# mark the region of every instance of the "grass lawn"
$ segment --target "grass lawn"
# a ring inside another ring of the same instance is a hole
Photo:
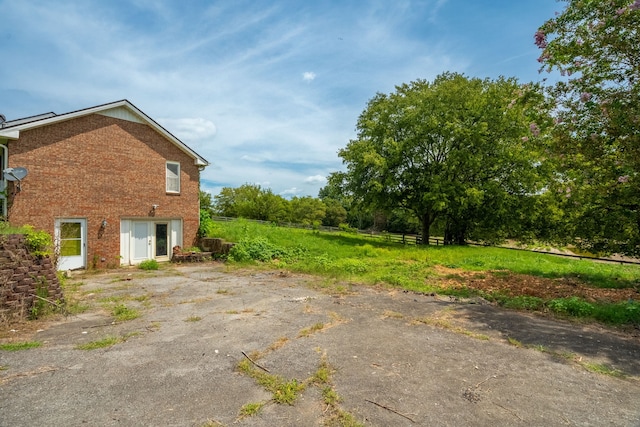
[[[457,246],[406,246],[376,238],[346,233],[330,233],[265,225],[242,220],[216,223],[214,236],[236,243],[229,258],[230,262],[242,265],[259,263],[264,267],[325,276],[328,286],[352,283],[388,286],[419,292],[447,294],[465,297],[480,296],[510,308],[552,312],[565,316],[589,318],[612,324],[640,324],[640,266],[597,262],[493,247]]]

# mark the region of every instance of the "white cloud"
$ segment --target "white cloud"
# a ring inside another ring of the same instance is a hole
[[[282,195],[280,196],[286,197],[290,197],[297,196],[300,192],[300,190],[299,189],[295,187],[291,187],[291,188],[286,189],[278,194]]]
[[[320,184],[324,184],[326,181],[326,177],[321,175],[313,175],[315,176],[310,176],[306,178],[305,178],[304,182],[308,184],[312,184],[315,185]]]
[[[253,163],[260,163],[264,161],[264,158],[254,155],[244,155],[240,157],[240,160]]]
[[[164,127],[184,142],[187,142],[213,138],[217,134],[217,129],[214,123],[208,120],[201,118],[179,118],[175,119],[167,118],[159,119],[157,120]]]
[[[302,76],[304,81],[305,81],[309,82],[314,80],[316,78],[316,74],[313,72],[304,72]]]

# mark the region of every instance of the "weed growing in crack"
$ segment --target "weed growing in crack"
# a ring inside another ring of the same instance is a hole
[[[112,308],[112,314],[116,321],[126,321],[135,319],[140,316],[140,312],[134,308],[130,308],[123,304],[119,304]]]
[[[279,404],[293,405],[299,394],[309,386],[314,385],[320,388],[323,397],[323,401],[327,406],[324,412],[324,426],[347,427],[363,427],[362,423],[358,422],[354,416],[342,410],[339,405],[342,399],[331,385],[331,378],[335,370],[327,361],[326,354],[322,354],[319,366],[311,377],[302,382],[294,379],[288,381],[280,376],[269,373],[266,369],[258,365],[255,361],[263,357],[265,353],[278,349],[287,342],[288,338],[281,338],[264,352],[254,351],[236,365],[238,371],[253,378],[256,382],[272,394],[272,401]],[[258,412],[267,403],[247,403],[240,409],[240,417],[250,416]],[[322,329],[324,325],[316,323],[316,329]]]
[[[584,368],[591,372],[615,377],[622,378],[627,375],[621,371],[604,364],[590,363],[583,362],[585,363],[580,363]]]
[[[289,340],[287,337],[282,337],[268,347],[269,352],[270,351],[274,351],[279,349],[283,347]]]
[[[257,415],[260,411],[265,405],[265,402],[259,402],[255,403],[248,403],[242,406],[240,410],[240,416],[243,417],[248,417],[252,416]]]
[[[208,420],[200,427],[224,427],[224,424],[221,423],[217,421],[212,420]]]
[[[331,375],[333,372],[330,366],[323,360],[318,368],[314,374],[312,378],[312,382],[318,384],[325,384],[329,383]]]
[[[97,349],[110,347],[124,341],[121,337],[111,336],[107,336],[107,337],[94,341],[83,344],[79,344],[74,348],[81,350],[93,350]]]
[[[383,314],[383,317],[388,318],[402,319],[404,316],[402,313],[396,312],[389,310],[385,310]]]
[[[340,396],[337,393],[331,386],[327,386],[322,389],[322,394],[324,403],[332,407],[336,406],[341,400]]]
[[[301,383],[294,379],[288,381],[280,376],[271,374],[267,372],[260,370],[253,365],[250,361],[245,359],[238,363],[238,370],[254,379],[260,385],[272,394],[272,399],[275,403],[293,405],[299,393],[305,389],[305,384]],[[255,357],[251,359],[257,359]]]
[[[320,322],[315,324],[308,328],[301,330],[298,336],[301,337],[307,337],[318,331],[322,330],[325,326],[323,323]]]
[[[488,341],[490,337],[486,335],[473,332],[453,324],[446,318],[450,315],[447,311],[446,313],[440,313],[440,315],[426,316],[427,317],[416,318],[411,321],[412,324],[424,324],[451,331],[452,332],[468,336],[476,339]]]
[[[139,333],[132,333],[119,337],[110,335],[98,340],[82,344],[77,345],[75,348],[79,350],[93,350],[97,349],[110,347],[117,344],[124,342],[129,338],[133,336],[139,335]]]
[[[34,348],[40,347],[42,344],[42,342],[36,341],[31,341],[29,342],[20,342],[0,344],[0,350],[7,351],[19,351]]]
[[[320,387],[325,406],[326,404],[324,425],[334,427],[362,427],[363,425],[356,420],[354,416],[340,408],[339,405],[342,399],[332,386],[332,376],[336,371],[327,361],[326,354],[322,354],[320,363],[315,373],[308,381]]]
[[[510,337],[507,338],[509,344],[510,344],[518,348],[522,348],[524,345],[518,340],[514,338]]]

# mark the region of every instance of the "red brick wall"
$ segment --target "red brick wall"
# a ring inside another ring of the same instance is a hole
[[[124,217],[148,218],[154,216],[151,207],[155,204],[160,206],[155,213],[155,218],[183,218],[183,241],[185,246],[195,244],[199,218],[199,170],[194,160],[149,126],[119,119],[95,114],[22,132],[18,141],[9,141],[9,167],[26,167],[30,173],[21,183],[21,190],[9,198],[9,222],[14,225],[30,224],[53,234],[55,217],[87,218],[87,262],[90,267],[93,259],[98,259],[98,268],[119,264],[120,246],[120,219]],[[179,195],[166,194],[165,166],[167,160],[179,162],[181,166],[181,191]],[[104,218],[109,225],[103,232],[99,226]]]

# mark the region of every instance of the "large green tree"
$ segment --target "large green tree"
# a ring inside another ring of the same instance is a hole
[[[536,86],[519,84],[515,79],[484,80],[453,73],[444,73],[431,82],[421,80],[398,86],[392,94],[378,94],[370,100],[357,122],[357,137],[339,152],[347,171],[332,174],[328,182],[333,186],[340,186],[344,192],[362,204],[389,211],[401,208],[413,213],[420,222],[424,241],[428,243],[431,225],[440,217],[447,223],[446,236],[449,242],[461,242],[481,229],[480,224],[492,223],[492,227],[485,227],[485,238],[493,237],[513,224],[519,199],[532,195],[541,189],[539,170],[544,161],[538,142],[542,137],[542,130],[546,124],[541,94]]]
[[[281,196],[274,194],[271,189],[263,189],[261,186],[252,184],[245,184],[237,188],[225,187],[214,198],[214,209],[219,215],[233,217],[241,217],[251,219],[270,221],[279,221],[286,220],[288,215],[288,201]]]
[[[566,10],[543,24],[535,35],[535,42],[542,51],[540,58],[542,69],[559,71],[564,77],[550,89],[557,102],[555,134],[555,151],[559,160],[559,180],[551,190],[563,200],[555,202],[565,211],[564,235],[576,238],[578,243],[595,252],[616,252],[640,256],[640,0],[565,0]]]

